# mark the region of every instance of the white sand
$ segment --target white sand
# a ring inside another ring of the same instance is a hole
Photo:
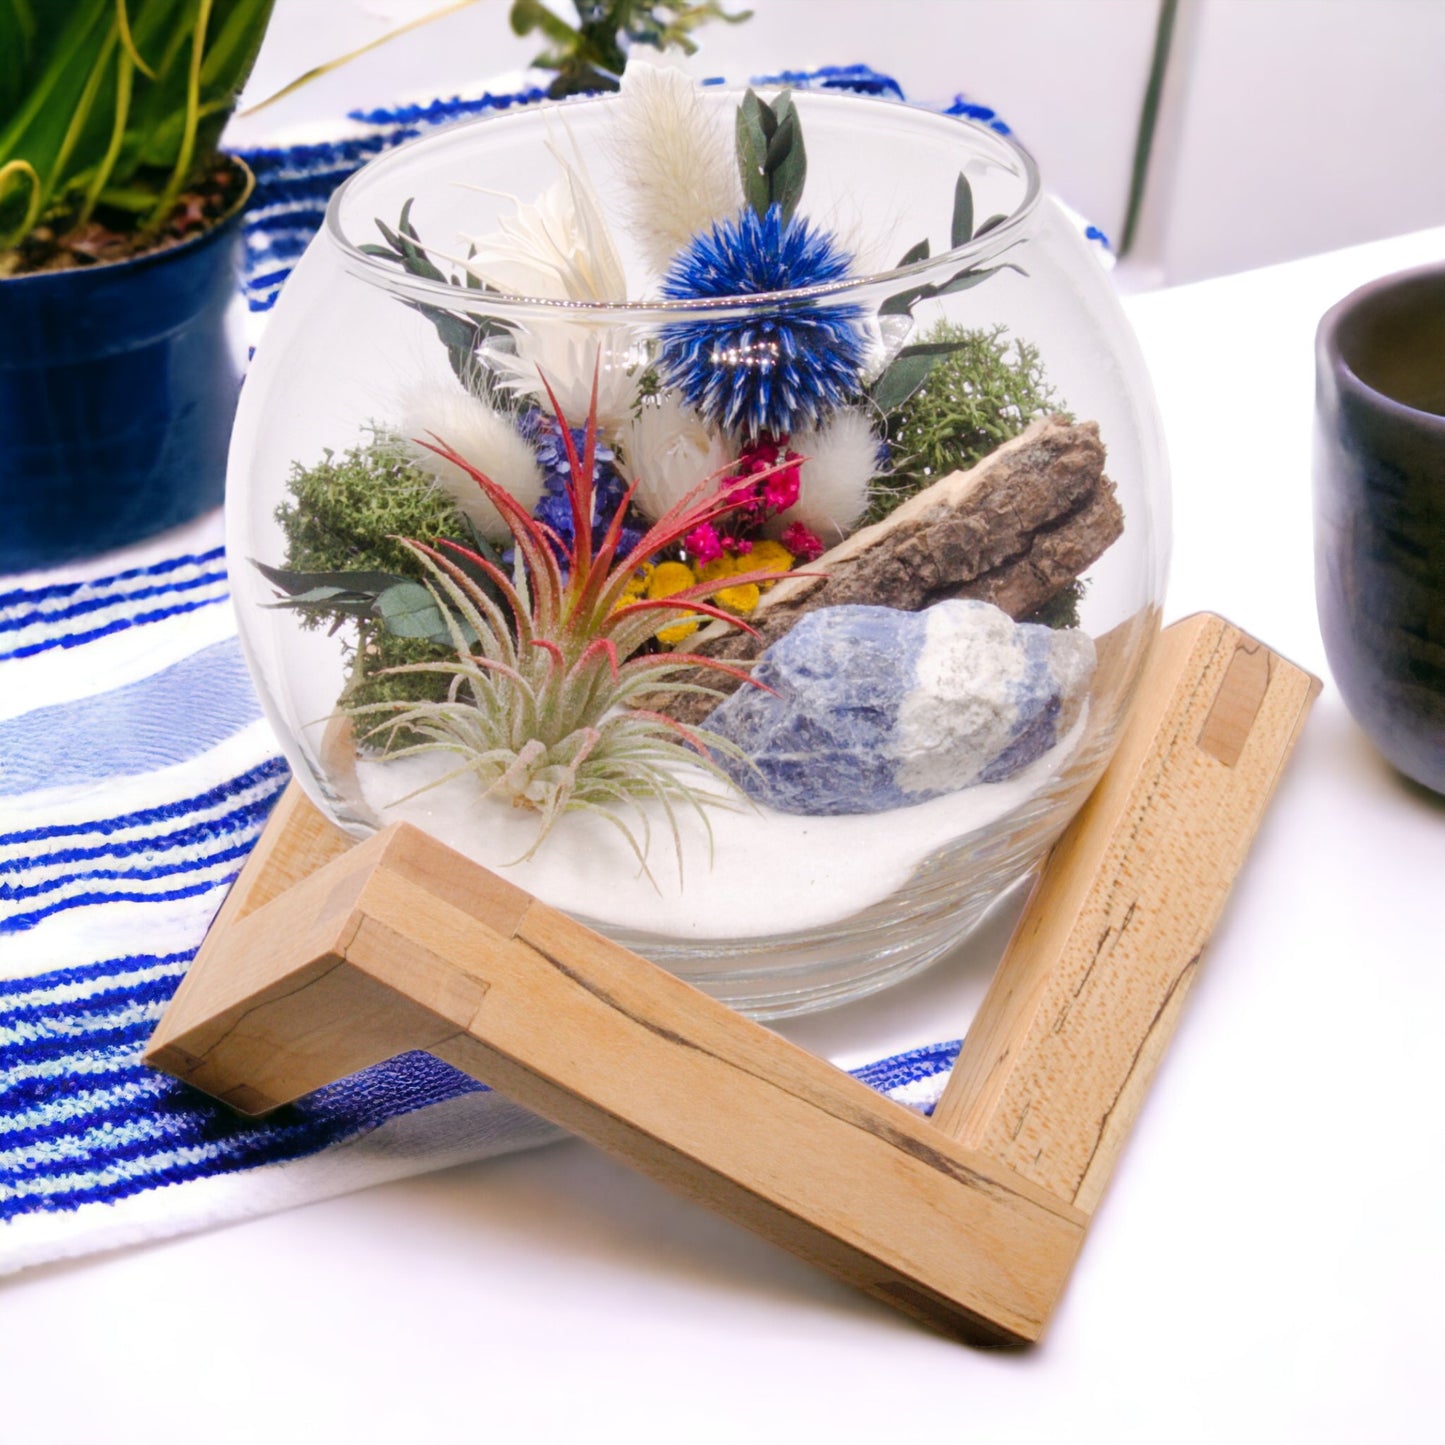
[[[668,821],[659,806],[649,805],[648,877],[614,825],[588,812],[564,815],[530,860],[517,861],[536,841],[538,814],[484,797],[477,783],[465,777],[395,802],[455,765],[442,754],[358,765],[363,796],[382,824],[407,819],[550,904],[599,923],[693,939],[754,937],[827,925],[878,902],[902,886],[925,859],[944,845],[1006,816],[1058,773],[1082,734],[1083,719],[1057,747],[1003,783],[975,785],[917,805],[877,813],[828,817],[796,816],[755,805],[738,794],[740,811],[708,808],[713,844],[696,812],[680,811],[682,879]],[[626,820],[641,834],[635,814]]]

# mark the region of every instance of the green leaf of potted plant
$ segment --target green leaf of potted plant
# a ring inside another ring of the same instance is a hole
[[[260,46],[275,0],[0,0],[0,572],[41,566],[127,543],[187,520],[221,501],[227,445],[238,385],[237,360],[226,333],[226,312],[235,295],[239,215],[253,183],[244,165],[218,152],[219,139]]]

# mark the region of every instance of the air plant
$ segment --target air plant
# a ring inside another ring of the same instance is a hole
[[[693,808],[706,820],[704,804],[732,805],[735,795],[712,754],[737,755],[737,748],[705,730],[684,726],[650,705],[676,692],[716,693],[699,678],[699,668],[749,681],[740,668],[694,654],[656,649],[655,638],[681,620],[713,617],[747,627],[709,599],[722,589],[776,578],[772,571],[715,577],[660,598],[638,594],[634,579],[647,562],[697,528],[714,523],[750,497],[757,479],[708,478],[651,524],[624,552],[624,521],[635,482],[599,538],[592,525],[597,437],[595,393],[579,452],[569,426],[559,428],[570,469],[571,532],[565,540],[440,438],[426,442],[445,461],[469,474],[511,530],[515,557],[510,576],[494,561],[455,543],[406,543],[427,570],[427,584],[448,625],[454,657],[394,670],[440,674],[449,680],[441,701],[374,703],[346,710],[373,723],[365,737],[391,758],[427,753],[453,753],[460,764],[427,788],[472,773],[490,795],[540,813],[539,835],[525,856],[531,857],[562,813],[594,809],[620,829],[645,868],[648,838],[646,800],[660,803],[682,861],[675,805]],[[724,786],[716,793],[694,780],[698,771]],[[634,811],[643,827],[639,839],[625,811]]]

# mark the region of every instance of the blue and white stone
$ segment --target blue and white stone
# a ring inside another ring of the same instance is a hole
[[[1082,631],[1016,623],[990,603],[952,599],[915,613],[874,606],[844,605],[813,611],[764,652],[752,675],[772,692],[745,686],[716,707],[706,726],[735,744],[749,761],[724,761],[735,782],[759,801],[784,812],[821,815],[878,811],[913,804],[975,784],[1001,781],[1046,753],[1072,728],[1086,699],[1096,660],[1092,639]]]

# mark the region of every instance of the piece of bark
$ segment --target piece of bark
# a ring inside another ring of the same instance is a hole
[[[1113,484],[1103,473],[1105,454],[1096,422],[1074,423],[1057,416],[1042,419],[966,472],[953,473],[908,499],[883,520],[852,535],[806,568],[809,576],[789,576],[766,593],[749,619],[757,637],[722,622],[709,625],[687,647],[691,652],[730,662],[749,662],[815,607],[869,603],[913,612],[950,597],[992,602],[1017,620],[1036,611],[1093,563],[1122,532],[1123,518]],[[712,696],[681,694],[654,705],[683,722],[700,722],[721,699]],[[742,684],[726,674],[699,671],[693,680],[726,694]]]

